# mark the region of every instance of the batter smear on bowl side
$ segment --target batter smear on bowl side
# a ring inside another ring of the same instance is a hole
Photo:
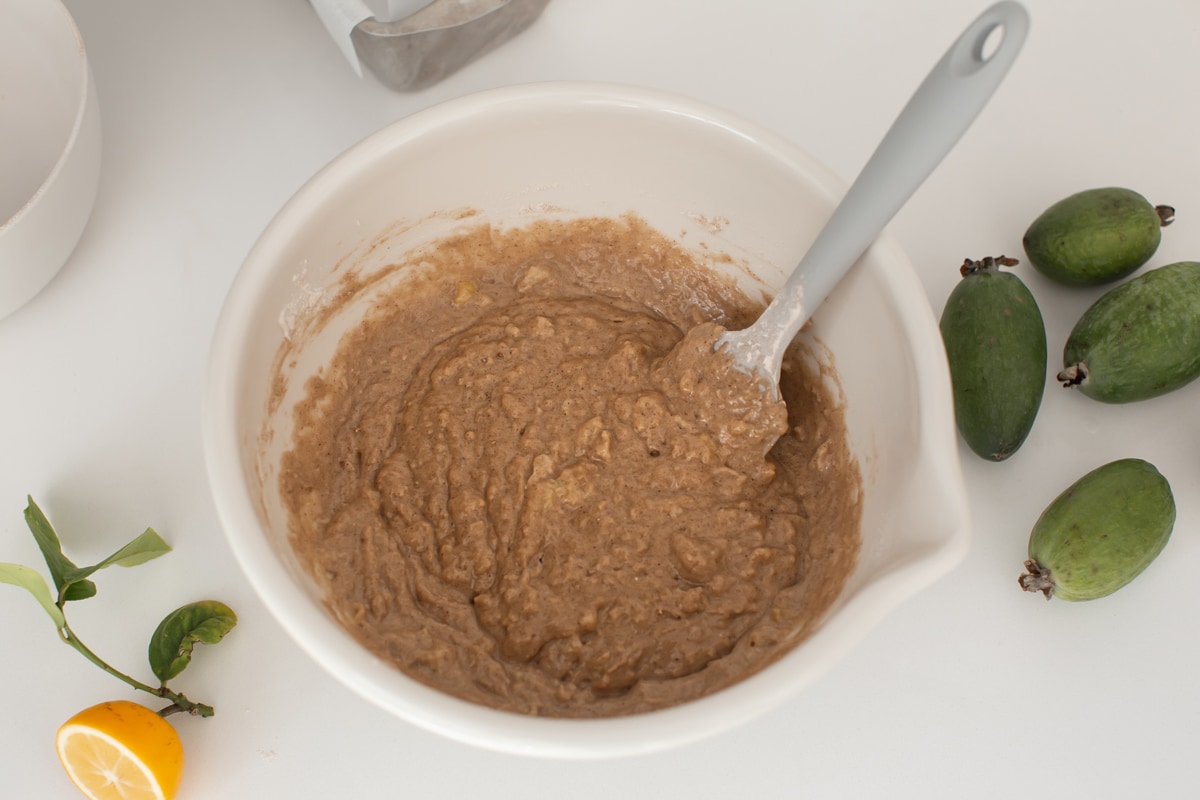
[[[775,660],[810,634],[839,593],[858,556],[861,476],[848,446],[843,414],[818,363],[793,344],[780,383],[787,406],[747,387],[745,376],[723,374],[711,350],[723,328],[740,329],[762,308],[671,241],[630,215],[499,229],[482,225],[423,249],[419,266],[343,339],[332,362],[305,386],[305,398],[294,408],[295,434],[279,475],[294,549],[321,586],[331,610],[362,644],[421,682],[472,702],[533,715],[579,717],[620,715],[676,705],[735,683]],[[764,443],[783,435],[764,457]]]

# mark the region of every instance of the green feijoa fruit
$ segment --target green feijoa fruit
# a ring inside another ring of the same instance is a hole
[[[974,453],[987,460],[1000,461],[1012,455],[1024,442],[1034,423],[1046,385],[1047,343],[1043,318],[1034,297],[1019,277],[999,267],[1016,265],[1017,261],[1003,256],[976,261],[966,260],[960,270],[963,277],[949,296],[939,322],[951,374],[956,423],[962,436]]]
[[[1159,246],[1162,227],[1173,221],[1175,210],[1169,206],[1154,206],[1138,193],[1124,188],[1111,187],[1082,191],[1052,205],[1035,220],[1024,235],[1023,245],[1030,262],[1036,269],[1057,282],[1071,286],[1096,286],[1117,280],[1130,274],[1147,262]]]
[[[1200,262],[1179,262],[1151,270],[1106,292],[1081,317],[1068,337],[1063,354],[1064,369],[1056,375],[1065,387],[1075,386],[1087,396],[1104,402],[1123,403],[1155,397],[1182,387],[1200,375]]]
[[[1068,488],[1045,509],[1031,531],[1025,573],[1018,578],[1022,589],[1071,601],[1086,601],[1109,595],[1130,582],[1156,558],[1168,542],[1176,517],[1176,508],[1170,485],[1153,465],[1143,460],[1130,458],[1110,462],[1091,471]]]

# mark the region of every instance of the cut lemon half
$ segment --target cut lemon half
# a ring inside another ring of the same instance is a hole
[[[176,731],[162,716],[143,706],[129,701],[110,701],[81,711],[61,726],[56,737],[57,752],[70,779],[91,800],[173,800],[182,777],[183,749]]]

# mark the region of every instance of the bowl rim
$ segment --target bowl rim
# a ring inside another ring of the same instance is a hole
[[[651,113],[684,114],[750,140],[803,171],[833,207],[847,186],[832,170],[791,141],[741,116],[689,97],[639,86],[589,81],[552,81],[494,88],[446,101],[391,123],[351,146],[315,173],[272,218],[248,254],[230,288],[213,334],[203,406],[203,447],[211,493],[227,542],[257,595],[293,640],[336,679],[369,701],[415,725],[457,741],[504,753],[546,758],[599,759],[651,753],[706,738],[751,720],[798,694],[904,600],[943,576],[961,561],[969,544],[970,522],[953,424],[949,372],[927,299],[916,274],[891,234],[885,230],[867,252],[890,266],[875,273],[908,314],[900,315],[904,328],[914,339],[914,369],[920,412],[921,454],[947,491],[942,516],[948,520],[949,539],[928,557],[901,565],[857,592],[838,608],[836,626],[822,624],[804,643],[752,676],[711,695],[673,707],[624,717],[573,719],[532,717],[480,706],[425,686],[362,648],[351,635],[315,607],[315,601],[296,585],[261,534],[257,513],[245,490],[236,424],[236,375],[240,373],[240,349],[275,254],[287,241],[290,231],[346,173],[355,174],[380,154],[439,127],[471,115],[545,104],[616,103]]]
[[[38,187],[12,215],[5,220],[0,220],[0,238],[9,230],[15,228],[22,218],[29,216],[32,210],[58,180],[78,143],[89,107],[94,103],[92,81],[88,57],[82,35],[70,11],[58,0],[50,4],[33,2],[33,6],[46,6],[47,15],[56,14],[64,21],[74,40],[78,61],[78,79],[75,112],[68,137],[53,166]]]

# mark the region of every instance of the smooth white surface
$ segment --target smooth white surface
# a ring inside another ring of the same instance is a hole
[[[98,101],[83,42],[68,10],[57,0],[0,0],[0,320],[27,301],[54,277],[71,254],[89,218],[97,191],[101,154],[101,136]]]
[[[189,758],[181,798],[467,797],[612,797],[1009,798],[1031,790],[1043,796],[1193,796],[1196,784],[1195,743],[1200,737],[1200,582],[1200,423],[1196,386],[1134,406],[1108,408],[1051,385],[1030,440],[1009,463],[987,465],[960,448],[973,506],[973,546],[960,568],[892,614],[810,689],[755,723],[677,751],[613,762],[543,762],[460,746],[395,719],[332,680],[294,645],[259,603],[223,541],[207,488],[200,442],[200,401],[209,342],[223,297],[249,247],[287,198],[324,163],[371,131],[437,101],[494,86],[549,79],[611,80],[681,92],[747,117],[802,146],[847,178],[857,174],[882,131],[950,40],[983,7],[957,1],[786,3],[770,0],[669,2],[554,0],[530,30],[429,91],[406,97],[354,76],[308,5],[287,0],[194,4],[69,0],[88,47],[105,115],[104,173],[92,222],[64,271],[30,303],[0,323],[1,402],[0,559],[38,564],[38,554],[20,516],[28,492],[44,506],[81,562],[101,558],[150,524],[175,545],[176,552],[150,565],[101,574],[99,596],[69,608],[73,623],[95,650],[145,677],[144,646],[161,615],[183,602],[211,595],[237,608],[242,624],[221,646],[199,653],[178,687],[218,708],[213,720],[178,720]],[[1179,209],[1153,265],[1200,257],[1200,153],[1193,144],[1200,118],[1187,89],[1200,74],[1200,8],[1191,0],[1132,3],[1028,0],[1033,26],[1021,58],[977,123],[891,225],[938,313],[965,257],[1019,253],[1023,229],[1048,204],[1083,187],[1123,184]],[[1095,465],[1125,455],[1152,460],[1175,486],[1180,512],[1175,534],[1158,561],[1119,594],[1087,605],[1047,602],[1016,587],[1029,527],[1054,494]],[[73,797],[53,754],[53,730],[75,711],[102,699],[135,696],[61,645],[40,607],[17,589],[0,586],[3,797]],[[1074,321],[1099,292],[1062,290],[1019,266],[1044,311],[1053,360]]]
[[[332,39],[339,48],[349,65],[360,76],[363,71],[352,41],[351,34],[355,27],[364,20],[372,16],[372,10],[364,0],[310,0],[312,6],[326,28]]]
[[[845,186],[789,140],[729,113],[670,93],[607,83],[555,81],[489,90],[443,103],[390,125],[335,159],[288,201],[253,247],[228,294],[214,338],[203,418],[205,455],[217,509],[235,555],[264,602],[303,649],[353,690],[415,724],[488,749],[515,754],[587,759],[646,754],[704,738],[773,710],[813,681],[894,608],[956,567],[969,544],[969,524],[942,344],[915,271],[889,235],[881,237],[804,332],[816,360],[835,363],[852,447],[862,469],[864,499],[861,556],[843,591],[813,637],[752,678],[703,700],[652,714],[602,720],[549,720],[518,716],[452,700],[400,674],[361,647],[324,607],[322,588],[305,571],[288,547],[288,517],[278,491],[279,464],[293,437],[292,410],[312,376],[323,370],[344,333],[360,320],[376,298],[387,298],[418,252],[464,226],[520,227],[537,220],[634,213],[755,296],[775,292],[818,233]],[[327,318],[328,303],[342,300],[346,278],[366,286]],[[286,392],[276,404],[276,364]]]

